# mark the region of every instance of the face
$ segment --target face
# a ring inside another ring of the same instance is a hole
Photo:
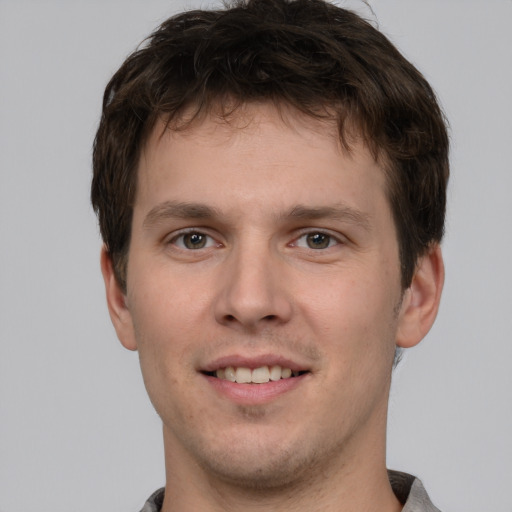
[[[252,106],[230,124],[209,119],[179,134],[157,126],[141,156],[127,272],[127,294],[117,300],[110,298],[111,311],[119,337],[126,347],[139,350],[142,371],[149,396],[163,421],[166,450],[179,468],[194,468],[227,481],[274,485],[300,478],[304,468],[339,469],[349,462],[383,455],[388,390],[395,345],[410,299],[402,300],[397,238],[386,194],[385,174],[362,145],[355,144],[352,154],[341,151],[334,126],[288,113],[287,123],[270,107]]]

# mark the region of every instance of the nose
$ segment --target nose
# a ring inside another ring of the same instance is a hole
[[[232,252],[226,260],[220,277],[219,293],[214,306],[216,321],[230,327],[248,331],[257,331],[271,325],[279,325],[287,323],[292,315],[292,302],[287,290],[289,289],[284,270],[285,263],[264,244],[260,247],[252,246],[240,247]]]

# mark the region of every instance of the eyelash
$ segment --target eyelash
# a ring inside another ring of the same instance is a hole
[[[179,233],[172,237],[168,242],[181,250],[188,251],[197,251],[203,249],[208,249],[212,247],[220,247],[223,245],[216,241],[212,236],[197,228],[193,228]],[[308,250],[317,251],[322,251],[344,243],[338,237],[328,232],[320,230],[304,232],[289,244],[290,247],[297,247]],[[317,237],[317,235],[326,239],[326,245],[319,247],[310,247],[308,237]],[[198,242],[197,247],[191,247],[186,245],[185,237],[195,235],[201,238]],[[202,240],[204,240],[204,245],[200,245]],[[304,244],[301,244],[301,240],[304,240]]]
[[[334,246],[339,245],[343,243],[340,238],[328,232],[321,230],[315,230],[313,231],[305,232],[295,239],[289,246],[298,247],[314,251],[319,251],[328,249]],[[328,239],[327,245],[324,247],[310,247],[308,243],[308,237],[318,236],[318,235],[322,236]],[[305,245],[301,246],[299,243],[303,238],[305,241]]]
[[[194,251],[202,249],[208,249],[215,246],[218,247],[223,245],[215,241],[216,240],[211,236],[198,229],[192,229],[185,231],[181,232],[172,237],[168,242],[168,244],[173,245],[177,247],[182,250],[189,251]],[[205,245],[194,248],[188,247],[186,246],[185,237],[188,236],[193,236],[195,235],[201,237],[206,240]],[[177,242],[181,239],[181,243]]]

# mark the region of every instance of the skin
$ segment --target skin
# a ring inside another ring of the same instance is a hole
[[[283,119],[271,105],[247,105],[230,123],[208,118],[177,134],[157,124],[141,157],[128,263],[126,296],[116,281],[108,254],[103,250],[102,265],[110,313],[120,341],[126,348],[139,351],[142,373],[150,397],[163,422],[167,481],[164,511],[224,510],[393,511],[402,509],[389,486],[385,464],[386,417],[394,349],[416,345],[428,331],[436,317],[443,281],[442,256],[437,246],[420,259],[411,287],[402,291],[396,232],[387,198],[384,172],[361,143],[355,142],[350,155],[340,149],[334,125],[301,117],[298,113],[287,111]],[[283,359],[305,373],[289,386],[229,383],[204,374],[232,360],[246,366]],[[190,241],[199,241],[199,249],[189,249]]]

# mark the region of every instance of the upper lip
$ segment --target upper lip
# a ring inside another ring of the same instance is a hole
[[[253,369],[265,366],[280,366],[283,368],[288,368],[294,371],[308,371],[310,368],[291,359],[275,354],[267,354],[256,356],[247,356],[232,354],[233,355],[222,356],[208,363],[201,367],[201,371],[206,372],[213,372],[221,368],[234,367],[234,368],[243,367]]]

